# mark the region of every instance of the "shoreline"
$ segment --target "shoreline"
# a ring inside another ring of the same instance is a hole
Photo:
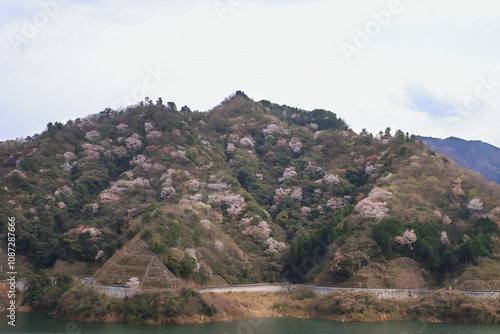
[[[61,317],[54,312],[48,314],[57,320],[64,321],[111,323],[127,323],[157,325],[170,324],[174,325],[225,322],[264,318],[287,318],[310,319],[344,322],[413,321],[435,323],[439,322],[456,323],[485,324],[500,324],[500,314],[495,314],[496,310],[500,309],[500,300],[484,300],[467,297],[451,291],[440,291],[431,295],[410,300],[379,299],[368,293],[344,292],[338,292],[323,296],[318,296],[304,290],[288,293],[256,293],[248,292],[204,293],[203,298],[207,303],[215,306],[217,312],[211,316],[200,314],[184,314],[173,317],[167,317],[162,315],[156,320],[152,319],[136,321],[129,319],[121,319],[115,311],[101,317],[97,316],[87,317]],[[22,305],[16,312],[31,313],[31,308]],[[5,312],[5,307],[1,306],[0,311]]]

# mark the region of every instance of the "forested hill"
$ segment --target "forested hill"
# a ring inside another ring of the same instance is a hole
[[[500,183],[500,149],[487,143],[480,141],[468,141],[454,137],[443,139],[428,137],[417,137],[423,141],[432,149],[447,156],[463,167],[477,172],[484,176],[486,179]]]
[[[400,130],[392,134],[389,128],[376,135],[363,131],[357,135],[337,114],[321,109],[308,111],[264,101],[254,101],[239,91],[208,112],[191,111],[187,106],[178,109],[175,103],[149,100],[122,110],[108,109],[81,119],[47,125],[46,131],[22,141],[1,142],[0,231],[6,231],[7,217],[16,217],[17,248],[22,275],[53,267],[57,260],[82,264],[91,275],[136,236],[141,238],[174,275],[191,284],[210,284],[290,281],[334,285],[375,286],[388,287],[415,284],[426,286],[449,284],[468,268],[475,268],[481,280],[500,280],[495,274],[499,258],[500,186],[487,181],[428,148],[423,142]],[[404,282],[395,280],[407,273],[418,273],[418,280]]]

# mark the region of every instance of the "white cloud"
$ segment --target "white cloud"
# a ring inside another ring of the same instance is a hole
[[[71,1],[64,5],[28,42],[21,45],[21,51],[0,61],[1,114],[0,140],[41,132],[48,122],[63,121],[101,111],[142,83],[150,68],[159,67],[170,75],[147,93],[153,100],[160,96],[165,100],[188,105],[193,109],[206,110],[218,104],[225,96],[240,89],[255,99],[263,99],[308,109],[319,108],[330,109],[345,119],[357,132],[365,127],[375,133],[388,127],[425,135],[439,133],[472,139],[482,139],[500,147],[500,135],[491,126],[498,117],[494,107],[500,98],[500,92],[495,92],[458,126],[442,117],[446,112],[438,109],[453,103],[459,104],[477,88],[479,77],[487,77],[500,63],[500,46],[496,41],[500,28],[496,5],[491,1],[417,1],[401,0],[402,11],[392,18],[348,64],[339,46],[343,42],[353,44],[356,28],[365,29],[367,24],[375,20],[372,12],[387,10],[390,1],[304,0],[286,1],[220,1],[235,5],[221,17],[212,0],[180,1],[148,1],[116,0],[112,1]],[[9,50],[8,35],[20,32],[23,24],[41,10],[38,0],[6,5],[1,2],[0,17],[7,18],[0,26],[0,54]],[[432,118],[426,110],[418,110],[419,103],[409,103],[408,87],[412,85],[434,99]]]

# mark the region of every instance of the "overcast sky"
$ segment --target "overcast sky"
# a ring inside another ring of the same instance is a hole
[[[358,133],[363,127],[375,134],[388,127],[410,133],[444,138],[450,136],[482,140],[500,147],[500,114],[498,110],[500,99],[500,5],[497,0],[403,0],[397,1],[337,0],[54,0],[0,0],[0,141],[42,132],[48,122],[61,122],[99,112],[108,107],[115,108],[135,103],[147,96],[155,100],[159,97],[200,111],[211,109],[236,90],[242,90],[254,100],[264,99],[305,109],[323,108],[337,113]]]

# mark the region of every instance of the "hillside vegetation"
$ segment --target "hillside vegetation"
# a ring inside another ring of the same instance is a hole
[[[1,143],[0,231],[4,231],[9,217],[16,217],[19,261],[25,261],[24,274],[52,268],[56,262],[89,264],[86,274],[93,274],[119,250],[124,250],[134,237],[140,237],[170,272],[182,280],[184,285],[289,281],[350,286],[374,285],[389,288],[398,282],[390,279],[392,273],[408,268],[423,275],[411,284],[433,286],[449,285],[468,268],[474,267],[472,274],[486,281],[500,279],[482,272],[485,262],[499,263],[500,186],[456,165],[453,161],[427,148],[421,141],[399,130],[394,133],[388,128],[375,135],[364,130],[359,134],[352,131],[344,120],[328,110],[307,111],[265,101],[255,102],[241,92],[237,92],[208,112],[191,111],[186,105],[179,110],[174,103],[148,100],[123,110],[107,110],[65,123],[49,123],[45,132],[26,139]]]

